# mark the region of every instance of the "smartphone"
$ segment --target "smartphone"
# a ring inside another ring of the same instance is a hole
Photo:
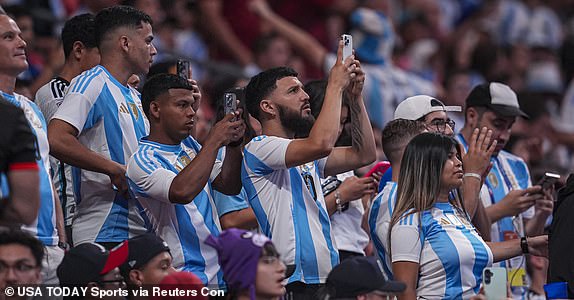
[[[542,190],[546,190],[552,188],[560,178],[560,175],[554,173],[546,172],[543,177],[537,184],[541,186],[542,188]]]
[[[178,59],[177,62],[177,75],[187,80],[191,79],[191,66],[190,61],[181,59]]]
[[[367,172],[363,177],[369,177],[373,175],[371,174],[377,173],[381,175],[382,176],[391,166],[390,162],[386,161],[380,161]]]
[[[234,113],[237,109],[237,97],[235,93],[225,93],[224,96],[224,111],[225,115],[232,113]],[[236,118],[232,119],[235,120],[235,119]]]
[[[486,267],[483,271],[483,287],[485,295],[488,300],[496,300],[507,299],[507,272],[505,268],[501,267]]]
[[[349,34],[342,34],[341,37],[343,41],[344,45],[343,48],[343,52],[342,59],[344,63],[345,59],[353,54],[353,40],[351,35]]]

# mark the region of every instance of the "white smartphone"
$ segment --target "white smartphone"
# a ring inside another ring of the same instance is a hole
[[[351,35],[349,34],[342,34],[342,37],[341,35],[344,45],[343,49],[343,53],[342,57],[344,63],[345,59],[353,54],[353,40]]]
[[[488,300],[500,300],[507,299],[507,273],[505,268],[499,267],[488,267],[483,270],[483,286],[485,295]]]

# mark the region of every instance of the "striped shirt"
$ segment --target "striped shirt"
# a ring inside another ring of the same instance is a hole
[[[450,204],[451,203],[437,203],[429,210],[418,213],[407,214],[393,226],[391,234],[391,244],[392,262],[408,261],[419,264],[419,271],[416,292],[418,299],[468,299],[479,292],[482,279],[482,270],[492,264],[493,257],[490,249],[464,214]]]
[[[225,285],[219,264],[216,249],[203,243],[209,235],[218,236],[220,231],[219,220],[213,203],[211,182],[220,174],[222,163],[216,160],[208,182],[200,193],[189,204],[173,204],[169,199],[169,190],[173,180],[179,172],[189,164],[201,150],[201,146],[191,136],[178,145],[165,145],[142,139],[138,149],[131,158],[128,164],[127,175],[138,200],[144,208],[152,226],[154,232],[168,243],[173,259],[173,264],[175,268],[193,272],[206,284],[223,288]]]
[[[49,155],[49,146],[47,136],[47,125],[43,116],[38,107],[31,101],[22,95],[16,94],[8,94],[1,92],[2,96],[9,102],[21,108],[23,111],[37,140],[37,147],[41,156],[37,158],[37,163],[39,168],[40,194],[40,206],[37,219],[30,226],[23,226],[23,229],[36,236],[44,245],[51,246],[57,245],[59,240],[56,225],[56,209],[55,205],[60,205],[55,202],[50,174]],[[6,181],[2,179],[2,194],[10,193],[8,192]]]
[[[51,177],[58,196],[63,208],[64,221],[66,226],[71,226],[75,208],[75,201],[73,192],[72,173],[72,167],[55,158],[50,156]],[[68,81],[60,77],[56,77],[39,89],[36,94],[35,101],[48,123],[63,101],[66,90],[70,84]]]
[[[329,272],[339,261],[338,254],[331,231],[331,226],[320,184],[327,158],[325,158],[296,167],[287,168],[285,161],[286,150],[291,140],[277,137],[263,135],[254,138],[244,149],[244,159],[242,169],[242,181],[248,196],[248,201],[253,209],[262,233],[271,238],[280,253],[282,259],[286,264],[295,266],[295,270],[288,283],[299,281],[308,284],[324,283]]]
[[[124,165],[137,148],[139,139],[149,133],[149,124],[144,114],[138,92],[133,88],[121,84],[102,66],[98,65],[73,79],[63,102],[53,118],[63,120],[77,129],[79,142],[92,151],[117,163]],[[144,219],[141,214],[141,208],[134,199],[126,199],[113,188],[110,178],[105,174],[84,170],[74,167],[72,172],[77,209],[73,225],[73,239],[75,243],[94,242],[120,242],[129,238],[146,232]]]
[[[391,261],[388,250],[389,227],[396,200],[396,190],[397,184],[394,182],[390,181],[386,183],[383,189],[374,199],[372,203],[368,218],[368,221],[371,238],[375,247],[377,255],[383,264],[383,272],[389,280],[393,278]]]

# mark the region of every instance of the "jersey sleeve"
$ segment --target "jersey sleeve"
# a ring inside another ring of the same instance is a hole
[[[422,242],[420,229],[418,221],[418,214],[411,214],[403,217],[392,227],[391,234],[391,246],[392,262],[404,261],[420,263],[420,257],[422,249]]]
[[[244,159],[246,164],[255,174],[262,175],[266,175],[278,169],[286,169],[285,158],[287,148],[291,140],[277,137],[260,136],[255,138],[245,147],[244,154]]]
[[[243,187],[238,195],[226,195],[215,190],[213,190],[213,197],[217,212],[220,218],[227,213],[244,209],[250,207],[247,203],[247,196],[246,192]]]
[[[68,123],[78,130],[78,135],[85,129],[91,128],[94,124],[98,122],[102,114],[95,107],[95,102],[98,98],[94,97],[90,98],[86,94],[76,93],[68,93],[64,98],[63,102],[54,115],[53,118],[62,120]]]
[[[128,164],[127,171],[127,177],[129,178],[130,186],[136,195],[157,200],[168,203],[172,203],[169,199],[169,190],[172,182],[176,175],[175,173],[162,167],[154,158],[146,157],[144,153],[137,151],[131,158]]]

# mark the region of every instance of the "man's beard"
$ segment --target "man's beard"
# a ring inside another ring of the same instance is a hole
[[[300,113],[280,105],[278,105],[279,116],[280,120],[282,126],[288,130],[295,133],[295,137],[307,137],[313,125],[315,120],[314,116],[310,114],[308,117],[302,117]]]

